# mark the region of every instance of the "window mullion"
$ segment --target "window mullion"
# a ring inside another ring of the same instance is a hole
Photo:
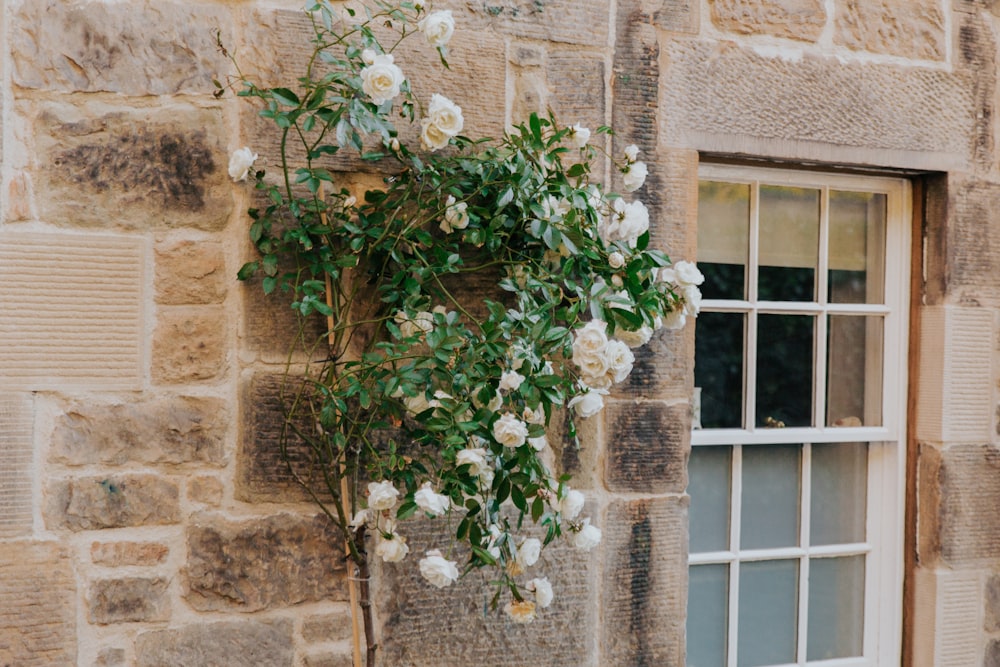
[[[738,618],[739,602],[740,562],[739,556],[741,535],[742,495],[742,446],[734,444],[732,457],[730,539],[730,550],[738,555],[730,564],[727,653],[727,667],[737,667]]]
[[[757,367],[756,359],[757,343],[757,311],[758,291],[757,278],[759,271],[759,181],[754,181],[750,189],[750,219],[749,242],[746,282],[747,288],[747,297],[750,307],[746,315],[745,328],[746,349],[744,353],[744,371],[745,385],[744,418],[743,423],[745,427],[752,430],[756,425],[756,389]]]
[[[808,604],[809,560],[809,545],[811,509],[811,490],[812,470],[811,457],[812,445],[808,443],[803,445],[801,470],[800,529],[799,542],[805,553],[800,557],[799,576],[797,651],[797,660],[799,664],[805,664],[807,655]]]
[[[823,311],[828,304],[829,236],[829,187],[821,187],[820,208],[819,252],[816,282],[817,291],[816,296],[821,309],[814,324],[814,354],[815,366],[813,412],[813,426],[822,426],[826,424],[826,404],[827,400],[826,389],[827,369],[828,319]]]

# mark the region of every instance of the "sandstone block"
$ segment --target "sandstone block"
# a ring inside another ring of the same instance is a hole
[[[822,0],[710,0],[712,20],[714,24],[722,30],[743,34],[765,34],[805,41],[816,41],[823,29],[827,18]]]
[[[601,667],[632,667],[636,665],[675,665],[683,663],[684,623],[686,605],[687,555],[687,497],[672,497],[655,500],[618,501],[609,506],[601,549],[605,555],[602,604],[601,640],[602,654]]]
[[[93,664],[94,667],[126,667],[127,664],[124,649],[120,648],[104,648],[99,653]]]
[[[187,496],[190,500],[207,505],[218,506],[222,502],[224,491],[224,486],[221,480],[216,477],[210,476],[200,476],[189,479],[187,485]]]
[[[346,598],[345,569],[341,537],[323,515],[307,517],[284,514],[255,520],[234,521],[203,514],[187,529],[188,556],[185,568],[187,584],[186,599],[191,606],[200,611],[232,610],[249,612],[307,602],[333,599],[342,600]]]
[[[940,4],[934,0],[838,0],[836,10],[836,28],[835,41],[850,48],[917,59],[944,60],[946,53],[946,43],[945,18]]]
[[[153,336],[153,350],[152,373],[155,381],[161,383],[177,383],[212,379],[217,377],[224,371],[227,355],[226,322],[218,308],[206,306],[199,307],[193,306],[186,307],[166,306],[160,308],[157,327]]]
[[[1000,504],[1000,449],[987,445],[964,445],[949,447],[942,452],[940,479],[941,490],[940,527],[941,554],[944,561],[954,567],[1000,562],[1000,514],[995,510]]]
[[[32,528],[32,468],[34,444],[33,435],[33,401],[29,395],[0,393],[0,538],[9,538],[29,534]]]
[[[1000,667],[1000,640],[996,639],[991,639],[986,646],[984,661],[983,663],[984,667]]]
[[[610,401],[605,410],[607,454],[606,482],[609,490],[618,492],[683,493],[687,483],[686,468],[690,439],[690,406],[686,403],[668,405],[658,402]]]
[[[203,4],[139,2],[123,12],[113,5],[101,3],[68,3],[56,0],[20,4],[12,14],[9,26],[14,79],[18,86],[65,92],[90,92],[105,91],[135,96],[185,93],[204,94],[214,91],[212,78],[229,69],[229,64],[215,44],[213,27],[226,29],[232,22],[224,8]]]
[[[38,189],[46,194],[38,199],[40,214],[45,221],[64,226],[115,228],[137,231],[183,228],[211,231],[223,229],[233,206],[232,187],[226,172],[227,150],[222,138],[226,136],[221,110],[174,105],[132,110],[93,103],[45,104],[35,123],[37,161],[40,166]]]
[[[158,243],[155,249],[156,271],[156,302],[170,305],[205,304],[222,303],[228,286],[234,284],[235,277],[227,273],[222,244],[185,239],[180,241]]]
[[[319,643],[337,641],[348,638],[352,632],[352,621],[349,612],[343,612],[310,616],[304,619],[301,631],[303,640],[307,643]]]
[[[69,555],[54,543],[8,542],[0,544],[0,664],[21,667],[74,667],[77,663],[76,612],[75,578]]]
[[[281,364],[286,363],[291,351],[294,357],[308,356],[298,343],[297,336],[301,327],[303,339],[311,344],[320,339],[328,329],[326,319],[320,316],[314,316],[304,320],[291,306],[286,293],[276,292],[266,295],[262,291],[260,276],[247,280],[242,287],[243,306],[242,321],[242,338],[247,349],[258,356],[264,363]]]
[[[694,354],[691,344],[694,337],[688,334],[693,328],[693,321],[690,320],[685,330],[656,332],[648,344],[633,350],[635,360],[632,372],[623,384],[615,387],[614,393],[618,396],[657,399],[676,399],[684,397],[688,393],[693,373],[693,362]]]
[[[608,35],[607,4],[604,0],[491,0],[487,2],[460,0],[449,0],[434,6],[452,9],[457,23],[472,30],[489,30],[516,37],[591,46],[607,44]]]
[[[118,623],[160,621],[168,620],[170,616],[170,604],[167,596],[168,582],[165,578],[125,578],[94,581],[91,585],[88,600],[88,620],[92,623],[103,625]]]
[[[91,546],[91,558],[94,564],[111,567],[136,566],[152,566],[164,562],[169,552],[169,547],[164,544],[152,542],[93,542]]]
[[[1000,184],[976,178],[951,173],[948,179],[949,194],[948,201],[949,209],[943,247],[948,296],[954,301],[970,305],[976,304],[995,308],[1000,305],[1000,256],[991,250],[1000,240],[1000,231],[984,222],[992,218],[993,213],[1000,204]]]
[[[211,665],[215,667],[292,667],[294,663],[294,649],[292,639],[292,621],[288,619],[264,622],[244,618],[240,621],[195,624],[173,629],[144,632],[136,638],[136,667],[176,667],[180,665]]]
[[[228,417],[225,401],[213,398],[181,396],[110,405],[75,402],[67,406],[65,413],[57,419],[53,435],[51,452],[54,460],[72,465],[102,464],[119,465],[131,462],[162,464],[196,463],[222,467],[225,463],[225,439]]]
[[[180,516],[178,487],[172,481],[151,475],[131,474],[103,477],[86,477],[53,481],[47,489],[46,521],[50,527],[67,528],[74,531],[149,525],[159,525],[176,523]]]
[[[1000,631],[1000,575],[995,574],[986,579],[985,594],[985,605],[984,628],[987,632],[995,632]]]
[[[352,667],[354,664],[353,655],[348,653],[317,652],[305,654],[303,662],[305,667]]]

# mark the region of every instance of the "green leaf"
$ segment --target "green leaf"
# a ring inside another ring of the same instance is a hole
[[[298,96],[292,91],[286,88],[273,88],[270,91],[272,97],[280,104],[287,106],[297,107],[300,103]]]

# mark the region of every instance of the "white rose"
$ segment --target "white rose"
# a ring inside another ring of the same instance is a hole
[[[419,561],[419,568],[422,576],[429,582],[435,586],[441,588],[449,586],[458,579],[459,573],[456,562],[445,559],[439,550],[432,550],[427,552],[427,556]]]
[[[635,331],[631,331],[620,329],[616,331],[615,336],[631,348],[635,348],[640,347],[648,343],[652,336],[653,330],[648,326],[644,325]]]
[[[533,621],[536,616],[536,603],[525,600],[520,602],[512,600],[505,605],[504,609],[514,622],[519,623],[528,623]]]
[[[542,436],[532,438],[528,438],[528,442],[531,447],[537,451],[541,451],[545,449],[548,445],[547,437],[543,434]]]
[[[427,118],[421,120],[422,127],[420,139],[422,148],[431,151],[435,151],[447,146],[451,137],[442,131]]]
[[[377,54],[373,49],[367,48],[362,51],[362,61],[367,65],[371,65],[375,62],[375,58]]]
[[[545,412],[541,405],[536,410],[526,406],[522,413],[522,417],[525,422],[531,424],[536,424],[540,425],[545,423]]]
[[[574,489],[567,489],[564,496],[559,502],[559,510],[564,520],[571,521],[577,517],[582,510],[585,504],[585,497],[581,492]]]
[[[427,110],[427,118],[443,133],[449,137],[454,137],[460,133],[464,124],[464,118],[460,107],[447,98],[439,94],[433,94]]]
[[[625,260],[624,256],[621,252],[617,251],[612,251],[608,256],[608,263],[610,268],[615,269],[621,268],[625,264]]]
[[[246,181],[251,169],[258,158],[257,154],[252,152],[249,147],[244,147],[234,151],[231,155],[228,167],[228,172],[231,178],[236,182]]]
[[[639,151],[638,147],[634,144],[631,144],[624,149],[625,156],[628,162],[635,162],[637,158]]]
[[[505,446],[512,447],[518,447],[524,444],[528,434],[528,430],[527,425],[513,414],[506,412],[501,417],[494,422],[492,429],[492,434],[496,441]]]
[[[432,330],[434,326],[433,318],[433,314],[427,311],[419,311],[411,318],[403,311],[399,310],[394,316],[395,323],[399,326],[401,334],[404,338],[409,338],[413,336],[422,336]]]
[[[702,295],[698,287],[691,285],[685,285],[682,289],[684,300],[684,314],[696,317],[700,310]]]
[[[666,313],[663,320],[663,327],[669,330],[678,330],[683,328],[686,323],[686,313],[682,308],[677,310]]]
[[[425,482],[421,487],[414,495],[414,500],[418,507],[425,512],[433,516],[440,516],[446,513],[450,507],[450,497],[436,493],[432,488],[430,482]]]
[[[440,403],[435,400],[428,400],[421,390],[416,396],[402,398],[404,405],[408,413],[412,416],[419,414],[431,408],[439,407]]]
[[[571,203],[565,199],[549,195],[542,201],[542,205],[545,212],[544,217],[549,220],[561,218],[567,214],[572,208]],[[560,247],[560,255],[567,256],[569,255],[568,249],[564,255]]]
[[[644,162],[640,161],[629,165],[623,170],[623,183],[625,192],[632,192],[640,188],[644,183],[648,174],[648,170],[647,166]]]
[[[689,285],[700,286],[704,281],[704,276],[693,262],[686,261],[678,261],[673,266],[673,274],[677,283],[684,285]]]
[[[608,369],[604,352],[608,344],[608,339],[606,333],[606,322],[599,320],[591,320],[577,331],[572,345],[573,353],[572,360],[580,369],[582,374],[589,377],[600,377],[606,374]]]
[[[602,534],[600,529],[590,524],[590,518],[585,518],[579,531],[574,534],[573,539],[573,545],[577,548],[585,551],[589,551],[599,544],[601,540]]]
[[[486,406],[490,411],[495,412],[501,408],[503,404],[503,397],[498,390],[494,396]]]
[[[391,509],[395,504],[399,493],[394,487],[391,481],[386,480],[379,482],[372,482],[368,484],[368,504],[369,508],[378,511]]]
[[[504,371],[501,376],[499,387],[500,391],[516,391],[525,380],[525,376],[515,371]]]
[[[605,353],[609,368],[609,373],[612,377],[613,382],[619,383],[626,379],[633,369],[635,359],[633,354],[627,345],[623,342],[619,340],[611,340],[608,344]]]
[[[588,144],[592,132],[587,128],[578,124],[574,124],[567,135],[570,140],[571,146],[575,148],[582,148]]]
[[[483,476],[483,474],[490,470],[486,456],[486,450],[483,448],[466,448],[458,452],[456,456],[456,466],[469,465],[469,471],[472,476]]]
[[[376,555],[380,557],[386,562],[399,562],[403,560],[408,553],[409,549],[404,538],[395,533],[391,533],[389,538],[382,536],[376,547]]]
[[[363,92],[369,96],[375,104],[381,104],[395,98],[400,92],[400,87],[405,79],[401,69],[393,63],[393,56],[389,54],[378,54],[373,57],[372,63],[361,70]]]
[[[367,509],[362,509],[356,512],[349,525],[352,529],[356,530],[367,523],[369,513]]]
[[[467,202],[456,203],[455,197],[449,195],[446,200],[446,206],[444,219],[440,224],[440,228],[446,233],[450,233],[457,229],[465,229],[469,223],[469,215],[467,211]]]
[[[517,548],[516,563],[523,569],[534,565],[540,556],[542,543],[536,538],[528,538]]]
[[[568,407],[575,409],[577,414],[584,418],[588,418],[597,414],[603,409],[604,405],[603,395],[607,393],[605,390],[597,389],[588,389],[587,391],[572,398],[568,403]]]
[[[399,152],[401,145],[397,137],[393,137],[390,142],[390,149],[394,152]]]
[[[553,600],[554,596],[551,584],[546,577],[531,579],[526,585],[526,589],[533,592],[535,596],[536,603],[539,608],[545,608],[549,606]]]
[[[640,200],[625,204],[619,199],[614,202],[614,215],[618,221],[614,240],[620,239],[631,247],[635,247],[639,237],[649,229],[649,214],[644,204]]]
[[[417,27],[425,36],[429,44],[438,48],[445,46],[451,38],[454,32],[455,24],[451,11],[447,10],[433,12],[418,22]]]
[[[421,10],[424,8],[425,4],[424,0],[414,0],[413,5],[416,10]]]

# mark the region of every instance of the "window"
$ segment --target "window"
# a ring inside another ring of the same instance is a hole
[[[755,667],[769,665],[899,665],[902,582],[903,491],[909,220],[908,182],[898,179],[703,164],[699,173],[698,264],[705,276],[703,309],[696,322],[695,415],[689,473],[690,535],[687,661],[688,667]]]

